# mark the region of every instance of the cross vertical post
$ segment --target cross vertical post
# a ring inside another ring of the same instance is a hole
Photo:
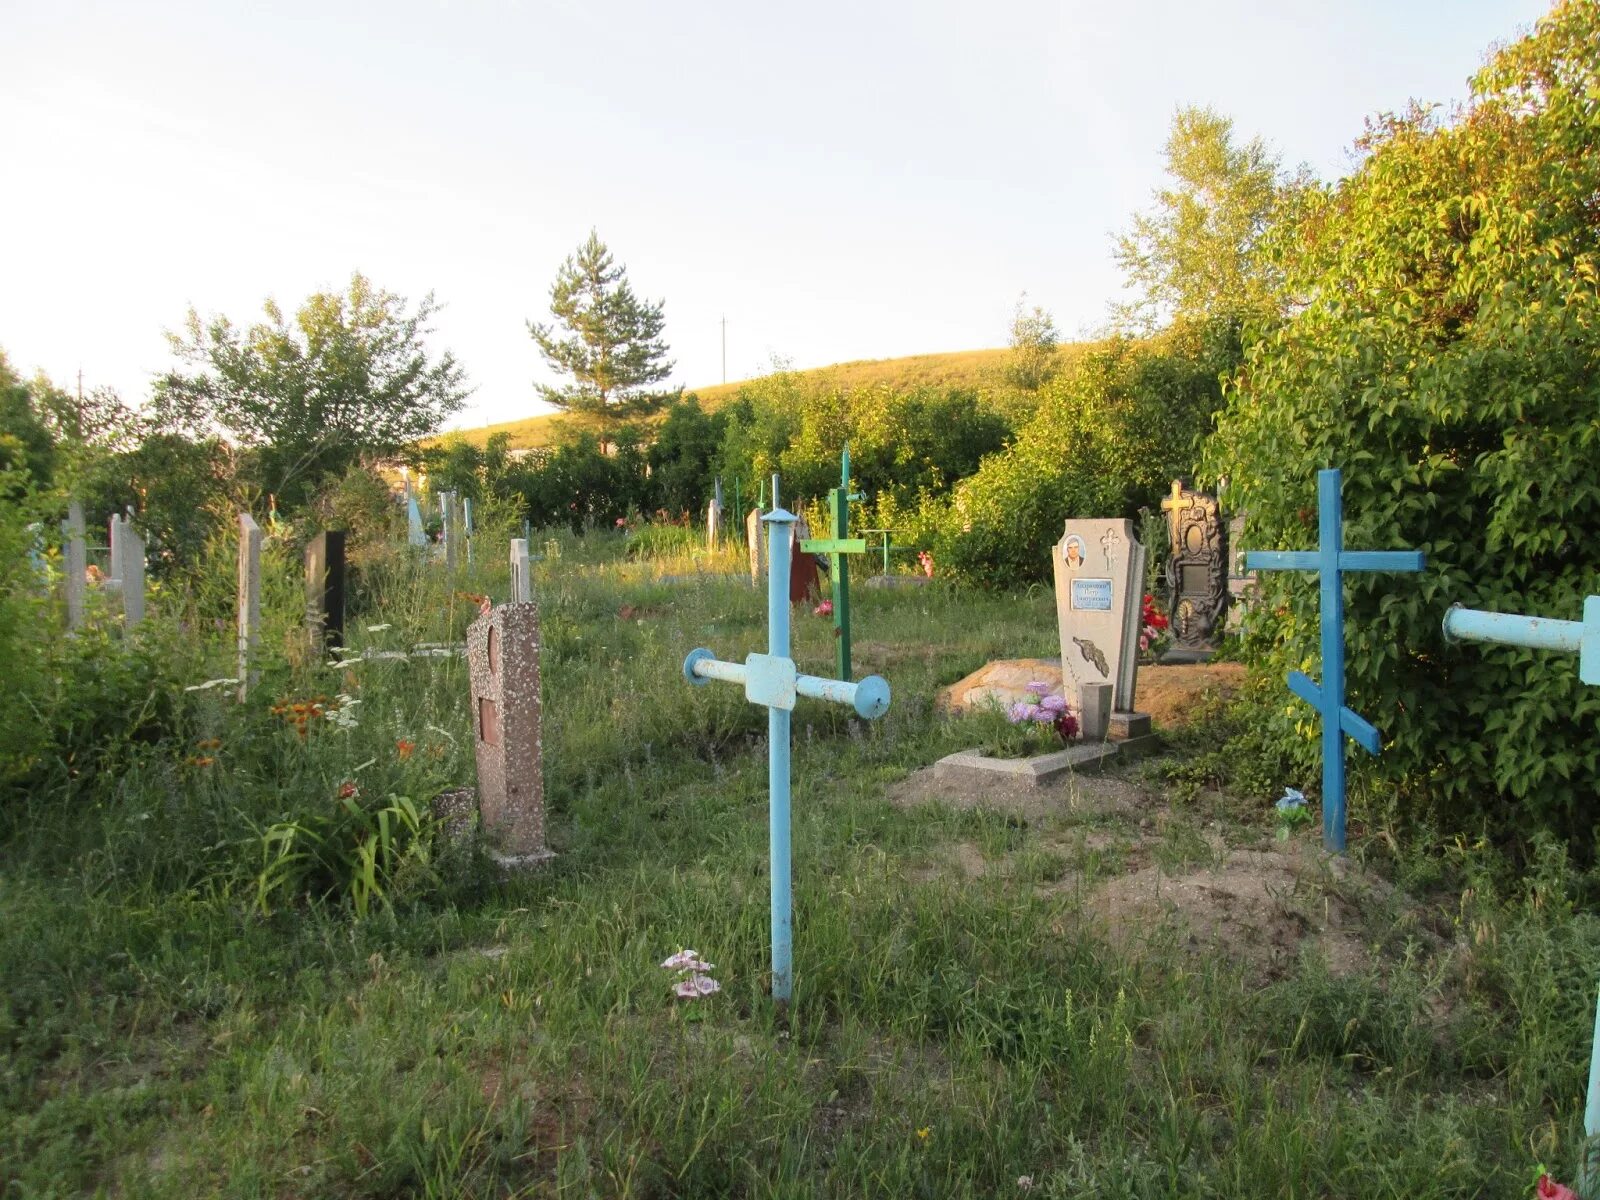
[[[1421,572],[1426,559],[1421,551],[1352,551],[1343,549],[1342,478],[1339,468],[1318,471],[1319,541],[1316,551],[1251,551],[1245,557],[1247,570],[1309,570],[1318,572],[1320,592],[1320,637],[1323,679],[1320,685],[1298,670],[1288,673],[1287,688],[1322,714],[1323,809],[1324,849],[1341,854],[1346,846],[1346,780],[1343,739],[1348,735],[1374,757],[1381,752],[1381,735],[1375,727],[1344,705],[1345,683],[1343,573],[1349,571]]]
[[[743,664],[720,661],[707,649],[692,650],[683,664],[684,675],[691,684],[702,685],[713,679],[743,684],[747,700],[769,707],[769,852],[772,997],[785,1004],[792,998],[793,960],[790,780],[791,712],[799,695],[849,705],[868,720],[882,715],[890,705],[889,684],[875,675],[858,682],[799,675],[790,654],[789,543],[795,516],[781,507],[778,500],[778,479],[773,477],[773,509],[762,519],[768,525],[768,653],[748,655]]]
[[[836,645],[836,675],[842,679],[849,679],[852,675],[848,565],[847,554],[866,553],[866,538],[848,538],[849,501],[861,497],[850,492],[850,463],[847,444],[841,457],[841,486],[829,492],[833,536],[828,539],[804,539],[799,546],[803,552],[827,554],[829,558]]]

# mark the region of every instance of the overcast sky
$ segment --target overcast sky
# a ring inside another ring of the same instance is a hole
[[[1110,237],[1162,182],[1160,149],[1177,106],[1208,103],[1326,179],[1342,173],[1365,116],[1419,99],[1458,100],[1490,45],[1525,30],[1549,6],[1539,0],[1396,0],[949,4],[443,3],[90,3],[0,0],[6,66],[0,74],[0,343],[18,368],[143,399],[188,306],[249,323],[269,294],[290,310],[312,291],[343,286],[353,270],[413,300],[431,290],[444,305],[433,344],[454,350],[477,389],[457,426],[534,413],[533,381],[550,379],[524,324],[548,316],[548,288],[561,261],[594,226],[646,298],[663,298],[677,381],[693,386],[721,381],[724,315],[729,379],[761,374],[777,355],[797,366],[1001,345],[1022,290],[1071,336],[1098,327],[1120,288]]]

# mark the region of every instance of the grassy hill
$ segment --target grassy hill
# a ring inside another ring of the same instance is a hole
[[[853,361],[793,373],[805,384],[850,389],[866,387],[882,383],[906,390],[923,386],[948,387],[998,387],[1009,350],[1002,348],[919,355],[890,359]],[[444,436],[460,436],[481,447],[495,433],[508,433],[512,448],[535,447],[549,444],[561,414],[543,414],[452,433]],[[685,390],[685,394],[697,395],[705,407],[713,410],[733,399],[741,388],[753,381],[745,380]],[[1081,343],[1061,347],[1064,362],[1081,350]]]

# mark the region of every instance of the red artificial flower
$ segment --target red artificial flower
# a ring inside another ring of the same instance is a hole
[[[1580,1200],[1578,1194],[1568,1187],[1551,1179],[1548,1174],[1540,1175],[1536,1189],[1536,1197],[1540,1200]]]

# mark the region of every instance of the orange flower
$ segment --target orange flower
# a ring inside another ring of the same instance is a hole
[[[477,604],[482,615],[487,615],[492,609],[492,602],[488,596],[459,590],[456,594],[458,598]]]
[[[191,765],[198,767],[209,767],[215,763],[215,758],[208,756],[196,756],[188,758],[187,762]]]
[[[196,743],[196,748],[202,750],[212,750],[219,749],[222,744],[221,738],[211,738],[202,740]]]
[[[404,761],[410,758],[415,749],[415,743],[405,739],[398,739],[396,743],[397,754],[400,760]]]

